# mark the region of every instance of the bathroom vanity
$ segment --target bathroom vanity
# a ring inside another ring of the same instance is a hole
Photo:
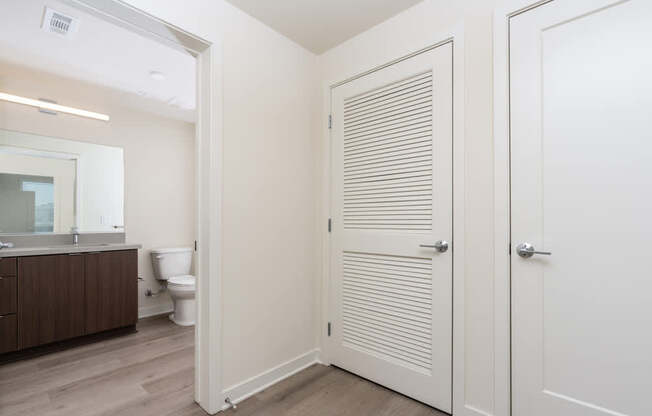
[[[105,244],[96,246],[32,247],[0,250],[0,354],[13,352],[120,328],[134,327],[138,317],[137,294],[138,275],[137,250],[140,246],[123,244]]]
[[[105,335],[134,327],[138,314],[138,245],[125,244],[126,234],[124,227],[124,152],[122,148],[0,129],[0,361],[77,342],[72,340],[101,338],[93,334]]]

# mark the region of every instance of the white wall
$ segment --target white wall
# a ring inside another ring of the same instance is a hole
[[[223,390],[234,399],[266,377],[256,377],[316,348],[316,287],[318,283],[316,213],[318,142],[319,85],[316,56],[222,0],[189,0],[182,2],[174,0],[127,0],[129,4],[222,47],[223,56],[212,56],[214,88],[223,94],[221,105],[224,111],[214,113],[215,120],[223,120],[222,132],[223,192],[220,216],[222,222],[220,259],[223,321],[220,345],[213,348],[222,355],[220,372]],[[254,381],[238,387],[252,377]]]
[[[318,83],[315,56],[232,6],[224,8],[225,33],[224,56],[224,167],[225,171],[223,215],[224,223],[224,270],[223,375],[224,388],[229,387],[309,351],[316,347],[314,332],[314,291],[316,267],[315,194],[317,177],[315,167],[318,138],[315,134],[318,99]]]
[[[467,0],[453,2],[449,0],[426,0],[320,56],[321,82],[327,84],[342,80],[442,40],[439,36],[460,24],[464,24],[465,74],[465,148],[466,156],[465,229],[466,259],[464,282],[465,306],[464,351],[454,351],[464,357],[464,381],[461,394],[455,396],[455,413],[461,415],[493,415],[496,408],[494,398],[493,301],[493,151],[492,124],[492,32],[493,10],[497,0]],[[328,114],[328,97],[323,97],[322,115]]]
[[[139,254],[139,273],[146,281],[139,283],[139,303],[140,313],[155,313],[170,310],[172,306],[169,296],[165,294],[157,298],[148,298],[143,295],[147,287],[157,291],[159,286],[153,275],[149,251],[156,247],[192,246],[194,239],[195,188],[194,183],[194,125],[124,108],[102,88],[0,62],[0,90],[30,97],[48,97],[61,103],[109,114],[112,120],[108,123],[62,114],[55,116],[40,113],[35,108],[0,102],[0,128],[48,136],[120,147],[124,148],[125,178],[125,224],[127,242],[144,245]]]

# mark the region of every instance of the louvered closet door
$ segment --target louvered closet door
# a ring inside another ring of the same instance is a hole
[[[451,412],[452,274],[452,250],[442,253],[419,245],[432,245],[439,240],[452,241],[452,44],[445,45],[333,89],[332,98],[333,119],[332,134],[332,207],[330,318],[332,324],[328,347],[334,364],[444,411]]]

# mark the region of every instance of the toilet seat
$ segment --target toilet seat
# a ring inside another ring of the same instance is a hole
[[[183,275],[171,277],[168,281],[168,287],[172,286],[177,289],[186,290],[194,290],[196,281],[195,276],[189,275]]]

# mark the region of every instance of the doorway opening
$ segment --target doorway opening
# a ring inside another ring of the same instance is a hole
[[[68,147],[77,160],[69,176],[73,197],[68,205],[57,203],[63,181],[54,176],[50,183],[52,201],[45,201],[43,186],[32,180],[20,189],[19,193],[33,195],[31,202],[38,221],[31,221],[31,226],[41,233],[48,227],[49,238],[65,238],[70,229],[78,233],[112,233],[109,244],[120,241],[142,246],[138,256],[138,317],[143,318],[172,312],[175,302],[170,298],[171,286],[157,271],[151,252],[161,248],[182,247],[192,254],[192,268],[185,273],[194,276],[196,306],[187,315],[196,315],[194,330],[190,328],[194,373],[193,399],[211,414],[222,408],[216,368],[220,358],[219,350],[210,351],[209,342],[215,343],[219,329],[219,315],[211,312],[218,308],[216,254],[218,240],[215,199],[219,197],[218,126],[214,121],[220,94],[211,81],[214,68],[219,64],[217,46],[118,1],[66,0],[47,2],[30,0],[8,4],[7,16],[13,12],[15,17],[4,30],[8,37],[0,49],[0,58],[7,76],[2,85],[3,91],[44,102],[43,108],[21,107],[17,110],[3,107],[1,143],[14,137],[19,145],[39,150],[37,144],[51,138],[49,150]],[[93,120],[80,117],[91,113],[68,110],[56,111],[56,104],[98,111]],[[19,54],[14,49],[16,39],[22,40]],[[107,155],[116,155],[115,163],[109,166]],[[92,193],[105,202],[85,197]],[[94,159],[86,154],[100,155]]]

